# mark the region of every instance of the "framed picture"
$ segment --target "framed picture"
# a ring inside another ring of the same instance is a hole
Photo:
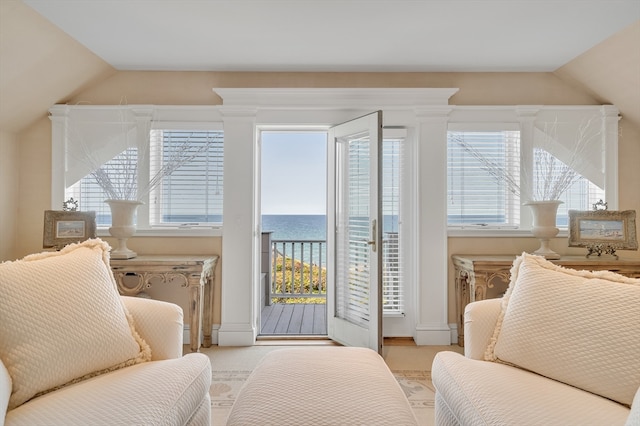
[[[569,210],[569,247],[585,247],[590,249],[595,247],[608,248],[615,250],[638,250],[635,219],[636,214],[635,210],[617,211],[602,210],[586,211]]]
[[[53,247],[59,249],[70,243],[80,242],[91,238],[95,238],[96,234],[96,213],[93,211],[87,212],[46,210],[44,216],[44,227],[43,248],[49,248]]]

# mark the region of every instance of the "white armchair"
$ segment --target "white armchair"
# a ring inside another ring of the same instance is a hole
[[[183,311],[179,306],[169,303],[140,298],[122,297],[125,305],[134,319],[137,331],[151,348],[152,360],[97,376],[34,398],[12,410],[6,411],[11,393],[12,381],[4,365],[0,363],[0,414],[6,426],[27,425],[66,425],[210,425],[211,410],[209,393],[211,370],[209,359],[204,354],[192,353],[182,356]]]
[[[436,354],[432,367],[432,378],[435,389],[435,418],[437,426],[470,425],[640,425],[640,357],[640,324],[637,319],[640,302],[640,281],[605,271],[592,272],[564,269],[538,257],[524,254],[514,262],[509,289],[503,298],[478,301],[466,306],[464,319],[465,355],[447,351]]]
[[[199,352],[182,356],[183,311],[179,306],[165,302],[119,296],[109,261],[109,245],[97,238],[75,244],[71,244],[56,252],[46,252],[30,255],[20,260],[0,263],[0,424],[37,426],[72,425],[209,425],[211,369],[209,358]]]

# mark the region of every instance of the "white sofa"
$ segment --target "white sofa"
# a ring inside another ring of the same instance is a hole
[[[178,305],[148,299],[119,296],[108,263],[108,244],[94,240],[65,248],[61,252],[33,255],[22,260],[0,264],[0,400],[0,425],[13,426],[74,426],[190,425],[211,426],[211,405],[209,393],[211,381],[211,366],[207,355],[193,352],[183,356],[183,311]]]
[[[595,273],[565,270],[537,257],[524,254],[513,263],[511,285],[504,297],[471,303],[465,308],[465,354],[442,352],[437,354],[432,364],[432,380],[436,390],[435,413],[437,425],[542,425],[546,426],[595,425],[640,425],[640,281],[605,272]]]

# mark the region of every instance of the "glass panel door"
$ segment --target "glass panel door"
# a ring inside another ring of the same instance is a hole
[[[328,318],[328,333],[330,338],[349,346],[369,347],[379,352],[382,346],[381,330],[382,318],[382,286],[381,282],[382,254],[382,236],[380,187],[382,132],[382,112],[379,111],[334,127],[329,132],[328,154],[329,164],[329,188],[334,193],[329,195],[327,240],[330,252],[327,294]]]

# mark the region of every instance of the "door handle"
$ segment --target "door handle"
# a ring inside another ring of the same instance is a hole
[[[373,252],[376,252],[376,250],[377,226],[377,222],[375,218],[372,221],[372,231],[371,229],[372,240],[366,242],[369,246],[370,245]]]

